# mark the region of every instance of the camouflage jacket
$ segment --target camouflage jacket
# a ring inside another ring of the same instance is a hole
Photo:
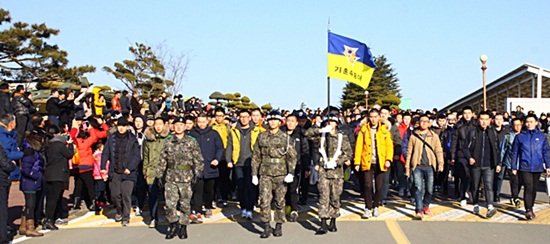
[[[319,165],[319,176],[332,179],[339,178],[344,178],[343,165],[348,160],[352,160],[352,150],[350,145],[349,138],[341,132],[338,131],[336,134],[330,134],[330,138],[328,150],[327,151],[326,140],[324,146],[323,146],[325,153],[329,160],[334,156],[337,150],[338,146],[338,135],[342,135],[341,138],[342,144],[340,149],[342,153],[338,157],[336,161],[337,167],[334,169],[325,169],[324,166],[325,165],[324,158],[320,152],[322,134],[319,132],[320,128],[310,128],[305,132],[305,136],[310,140],[314,141],[314,148],[313,153],[317,155],[311,157],[316,159],[315,165]]]
[[[171,136],[166,139],[160,157],[160,161],[156,170],[156,177],[159,178],[165,177],[165,182],[183,183],[191,183],[194,177],[199,177],[202,173],[204,168],[203,159],[199,145],[195,139],[185,134],[182,139],[179,139],[175,136]]]
[[[252,175],[279,176],[284,176],[295,171],[297,156],[295,148],[294,150],[293,142],[288,134],[280,130],[274,134],[268,131],[260,133],[254,147],[252,162]]]

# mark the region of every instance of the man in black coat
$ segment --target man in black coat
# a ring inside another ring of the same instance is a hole
[[[304,191],[308,191],[309,184],[300,184],[303,182],[309,183],[309,181],[303,177],[302,171],[310,171],[309,167],[311,162],[310,156],[309,143],[302,130],[298,125],[298,114],[294,113],[287,116],[285,125],[282,130],[289,134],[291,139],[290,143],[293,145],[297,153],[297,161],[294,174],[295,181],[287,184],[286,205],[291,207],[291,211],[289,221],[292,222],[296,222],[298,218],[298,206],[299,190]]]
[[[474,214],[479,214],[479,208],[478,204],[479,200],[479,188],[481,180],[483,180],[486,200],[488,209],[486,217],[490,218],[496,214],[496,209],[493,205],[494,197],[493,186],[494,174],[500,172],[501,166],[497,132],[490,126],[491,120],[490,114],[487,112],[481,112],[479,115],[479,125],[469,132],[465,143],[462,149],[465,157],[468,161],[470,168],[471,182],[470,189],[472,202],[474,205]]]
[[[11,184],[10,173],[15,170],[16,166],[16,162],[9,160],[9,159],[2,145],[0,143],[0,244],[9,243],[9,239],[7,227],[8,227],[8,200],[9,192]]]
[[[455,193],[457,197],[460,201],[460,206],[466,206],[467,200],[466,196],[470,177],[468,159],[464,156],[462,148],[464,148],[467,144],[466,142],[469,131],[475,128],[476,122],[473,116],[473,109],[469,106],[467,106],[462,109],[462,119],[458,122],[454,131],[452,135],[450,151],[451,155],[451,166],[454,167],[455,173],[455,181],[460,180],[460,189],[455,189]]]
[[[128,226],[130,218],[131,198],[132,191],[137,178],[137,171],[139,163],[141,159],[140,148],[136,137],[128,131],[129,121],[124,117],[120,117],[117,122],[117,132],[109,136],[102,152],[101,165],[101,173],[104,174],[108,173],[110,181],[109,185],[111,192],[111,197],[115,204],[117,212],[115,216],[115,221],[122,221],[122,226]],[[107,161],[110,161],[109,168],[107,168]]]

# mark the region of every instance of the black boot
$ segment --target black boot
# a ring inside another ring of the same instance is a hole
[[[74,198],[74,202],[73,209],[76,210],[80,210],[81,208],[81,202],[82,202],[80,197],[76,197]]]
[[[175,223],[170,223],[169,230],[166,236],[165,235],[165,239],[172,239],[178,234],[179,224]]]
[[[269,222],[264,224],[264,230],[260,237],[261,238],[267,238],[271,235],[272,229],[269,223]]]
[[[55,225],[53,220],[51,219],[46,219],[46,221],[44,221],[43,228],[43,229],[52,230],[58,230],[58,227]]]
[[[317,231],[316,234],[321,235],[326,234],[327,232],[327,219],[325,218],[323,218],[321,222],[321,226],[320,227]]]
[[[276,237],[278,237],[282,236],[282,225],[281,223],[277,223],[276,226],[275,230],[273,234]]]
[[[330,223],[328,227],[328,231],[333,232],[337,232],[336,224],[336,220],[335,218],[331,218],[330,221]]]
[[[179,239],[186,239],[188,238],[187,229],[187,225],[179,225],[179,230],[178,235]]]

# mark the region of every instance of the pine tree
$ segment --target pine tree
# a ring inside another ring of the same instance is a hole
[[[368,88],[369,94],[369,107],[377,103],[381,105],[398,105],[396,104],[384,104],[384,101],[391,101],[387,99],[382,99],[390,95],[392,95],[400,99],[401,97],[397,74],[385,56],[382,55],[375,58],[375,62],[377,66],[374,72]],[[364,89],[353,83],[347,83],[343,89],[343,93],[341,99],[341,105],[342,109],[354,108],[356,102],[361,106],[365,106],[365,98]]]

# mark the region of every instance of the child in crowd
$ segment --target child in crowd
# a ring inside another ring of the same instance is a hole
[[[101,210],[107,206],[107,201],[105,191],[106,193],[106,182],[108,179],[108,174],[100,174],[101,160],[102,153],[104,146],[101,141],[93,145],[92,148],[94,151],[93,157],[94,159],[94,166],[93,175],[95,182],[96,200],[95,198],[96,210],[96,215],[100,214]],[[109,166],[109,160],[107,163],[107,169]]]

